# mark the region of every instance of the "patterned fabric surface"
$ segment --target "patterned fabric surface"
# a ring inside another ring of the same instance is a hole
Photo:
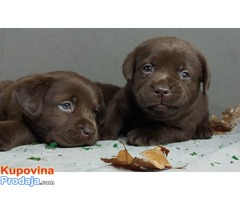
[[[45,144],[26,145],[18,147],[6,152],[0,152],[0,166],[8,166],[12,168],[31,168],[40,166],[42,168],[53,168],[55,172],[106,172],[131,171],[123,168],[117,168],[107,163],[103,162],[100,158],[111,158],[117,155],[120,150],[124,149],[123,145],[120,141],[125,142],[125,138],[120,138],[119,140],[111,141],[98,141],[96,145],[83,147],[71,148],[62,148],[48,149]],[[228,172],[240,172],[240,124],[234,128],[232,132],[226,133],[222,135],[214,135],[211,139],[205,140],[192,140],[184,142],[174,143],[164,145],[170,152],[167,158],[174,168],[163,172],[175,171],[180,172],[212,172],[216,171],[221,172],[227,171]],[[154,148],[153,146],[141,147],[126,145],[128,151],[132,156],[140,157],[139,153],[145,150]],[[185,166],[183,169],[175,169],[175,168]]]

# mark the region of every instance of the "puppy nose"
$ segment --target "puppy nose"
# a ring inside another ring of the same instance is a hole
[[[172,93],[171,92],[168,86],[158,86],[154,88],[154,94],[158,95],[159,96],[168,96]]]
[[[82,124],[81,129],[83,134],[87,136],[95,135],[93,134],[96,132],[95,128],[87,124],[83,125]]]

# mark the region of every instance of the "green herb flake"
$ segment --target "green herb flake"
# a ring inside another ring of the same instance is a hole
[[[39,157],[33,157],[33,156],[27,159],[31,160],[40,161],[42,159]]]
[[[239,160],[237,156],[236,157],[235,155],[231,157],[235,160]]]
[[[103,146],[101,144],[96,144],[95,146],[99,147]]]
[[[113,146],[113,148],[117,148],[118,146],[118,144],[116,142]]]
[[[220,165],[221,163],[214,161],[213,163],[209,163],[213,166],[215,166],[215,164]]]
[[[84,150],[89,150],[93,148],[90,147],[83,147]]]
[[[195,152],[190,153],[191,156],[196,156],[198,154]]]
[[[58,147],[57,143],[55,142],[51,142],[53,143],[47,144],[46,143],[45,148],[48,149],[54,149]]]
[[[177,150],[180,150],[180,147],[176,147]]]

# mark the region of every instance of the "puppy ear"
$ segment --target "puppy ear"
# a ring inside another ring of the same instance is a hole
[[[16,82],[16,86],[13,92],[12,97],[17,106],[25,115],[31,119],[37,118],[42,112],[43,102],[43,98],[49,86],[49,78],[43,76],[37,75],[33,75],[35,76],[30,76],[22,79]]]
[[[132,52],[129,54],[128,55],[125,60],[124,60],[122,69],[124,76],[127,81],[131,81],[132,79],[133,73],[134,75],[135,61],[135,52]]]
[[[205,57],[199,52],[198,55],[200,61],[202,66],[202,73],[200,81],[202,82],[203,86],[203,93],[205,96],[208,90],[210,85],[210,81],[211,77],[210,70],[206,61]]]

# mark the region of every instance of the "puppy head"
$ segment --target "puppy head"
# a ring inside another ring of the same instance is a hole
[[[26,77],[17,81],[12,97],[19,111],[22,112],[26,121],[32,129],[33,133],[37,135],[41,141],[47,143],[55,141],[62,147],[69,147],[87,145],[93,145],[98,139],[98,129],[103,123],[105,113],[103,97],[100,89],[87,79],[73,72],[54,72],[38,75],[34,75]]]
[[[123,64],[123,73],[129,84],[132,88],[137,101],[141,108],[151,117],[155,119],[166,119],[170,118],[181,112],[192,105],[196,99],[199,93],[201,83],[202,85],[204,96],[207,93],[210,82],[210,74],[208,66],[204,57],[199,50],[195,48],[189,43],[183,40],[173,37],[161,37],[148,40],[139,45],[137,48],[128,55]]]

